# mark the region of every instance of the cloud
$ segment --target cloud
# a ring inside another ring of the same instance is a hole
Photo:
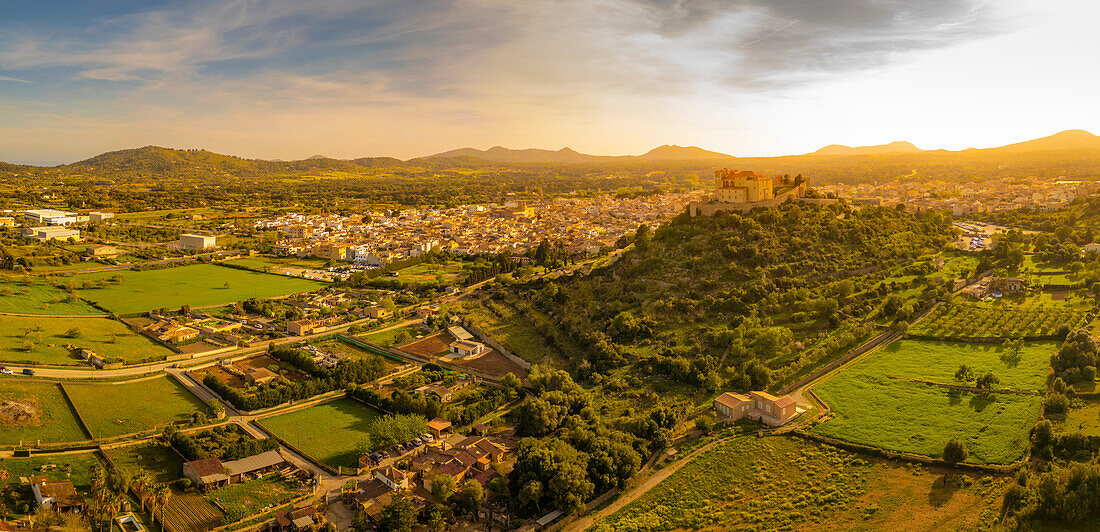
[[[1008,25],[990,3],[973,0],[544,0],[537,1],[487,0],[415,1],[401,0],[190,0],[153,7],[139,1],[129,13],[79,19],[66,26],[47,20],[17,26],[0,21],[0,67],[35,80],[44,90],[33,99],[62,106],[57,116],[25,115],[20,121],[31,128],[77,124],[84,130],[132,126],[165,133],[175,128],[186,139],[219,129],[225,139],[256,132],[253,125],[283,114],[289,144],[304,127],[294,125],[293,116],[307,124],[337,116],[348,129],[358,122],[371,123],[374,131],[419,127],[497,137],[494,143],[542,130],[595,127],[615,131],[614,125],[658,114],[677,120],[676,107],[687,101],[729,102],[730,96],[754,98],[904,61],[910,53],[947,47],[1006,31]],[[401,132],[413,142],[424,133]]]
[[[14,82],[21,83],[34,83],[28,80],[0,75],[0,81]]]

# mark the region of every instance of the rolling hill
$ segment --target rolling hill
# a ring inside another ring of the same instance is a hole
[[[843,145],[835,144],[824,147],[808,155],[822,155],[839,156],[862,155],[893,153],[913,153],[925,151],[906,141],[896,141],[888,144],[869,146],[852,147]]]

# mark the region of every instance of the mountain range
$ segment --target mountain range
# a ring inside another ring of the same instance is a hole
[[[1055,157],[1059,153],[1088,153],[1089,157],[1100,156],[1100,137],[1083,130],[1068,130],[1050,136],[993,148],[956,151],[938,150],[923,150],[906,141],[898,141],[880,145],[851,147],[837,144],[829,145],[809,154],[772,157],[737,157],[692,146],[662,145],[640,155],[611,156],[584,154],[567,147],[557,150],[535,149],[513,149],[497,146],[484,150],[467,147],[404,161],[389,157],[366,157],[349,160],[337,159],[316,155],[299,161],[255,160],[195,149],[182,150],[152,146],[108,152],[74,163],[52,168],[93,171],[107,168],[155,171],[186,167],[233,174],[243,169],[267,172],[278,171],[298,172],[313,169],[399,168],[410,165],[439,167],[460,166],[483,166],[489,164],[568,164],[605,163],[628,164],[646,163],[657,164],[693,162],[720,164],[721,160],[737,160],[750,164],[758,164],[768,161],[800,161],[807,164],[817,161],[836,161],[869,157],[877,159],[905,156],[936,157],[963,154],[989,156],[1048,153]],[[0,171],[13,171],[18,168],[43,168],[0,162]]]
[[[467,147],[435,154],[423,159],[439,159],[469,157],[500,163],[580,163],[637,161],[642,162],[699,160],[735,158],[734,156],[691,146],[662,145],[641,155],[603,156],[584,154],[567,147],[559,150],[529,149],[509,149],[498,145],[485,151]],[[1032,140],[978,151],[1016,153],[1039,151],[1082,149],[1100,149],[1100,137],[1083,130],[1068,130],[1053,135]],[[922,150],[909,141],[896,141],[887,144],[855,147],[837,144],[828,145],[805,156],[830,156],[834,157],[922,153],[927,152],[944,152],[948,150]]]

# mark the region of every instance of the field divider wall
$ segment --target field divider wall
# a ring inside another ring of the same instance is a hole
[[[95,439],[95,437],[90,430],[88,425],[73,401],[65,387],[63,382],[58,382],[57,384],[63,395],[66,401],[75,415],[75,417],[80,425],[85,434],[89,436],[89,439]]]

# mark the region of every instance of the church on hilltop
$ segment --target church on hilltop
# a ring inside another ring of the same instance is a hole
[[[715,180],[714,193],[697,202],[690,203],[688,209],[691,216],[708,216],[720,211],[734,211],[745,212],[758,207],[772,208],[789,199],[806,203],[834,203],[836,199],[806,198],[808,181],[800,174],[792,178],[789,174],[766,176],[753,171],[723,169],[715,170]]]

